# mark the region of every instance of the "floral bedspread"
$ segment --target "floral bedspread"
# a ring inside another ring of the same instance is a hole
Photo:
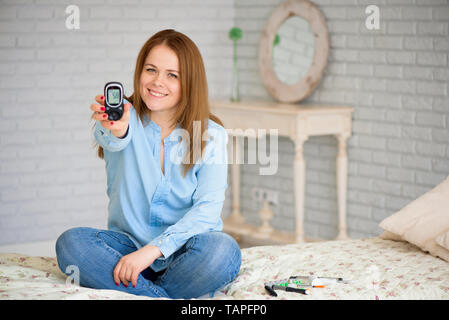
[[[277,246],[265,246],[242,249],[242,266],[238,276],[233,282],[220,290],[212,299],[429,299],[449,299],[449,264],[445,261],[435,257],[406,242],[398,242],[376,238],[308,243]],[[0,254],[0,299],[155,299],[112,290],[101,290],[79,287],[66,281],[67,277],[60,271],[55,257],[35,257],[18,254]],[[277,297],[270,296],[264,289],[264,282],[273,281],[287,278],[293,275],[309,275],[333,277],[342,277],[348,283],[335,283],[322,288],[312,288],[309,295],[279,291]],[[209,299],[204,296],[200,299]]]

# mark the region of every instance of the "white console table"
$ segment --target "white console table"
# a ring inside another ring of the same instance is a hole
[[[295,243],[305,241],[303,222],[304,218],[305,190],[305,181],[306,165],[303,154],[303,145],[310,136],[335,135],[338,139],[337,174],[339,228],[337,239],[347,239],[346,222],[347,174],[347,161],[346,142],[351,133],[351,121],[353,108],[346,106],[333,106],[290,104],[264,101],[242,101],[237,103],[226,101],[211,101],[211,111],[222,120],[226,129],[239,129],[243,132],[248,129],[266,129],[267,134],[273,129],[278,129],[278,135],[289,137],[294,143],[295,149],[294,166],[293,164],[296,229],[295,234],[274,230],[268,235],[269,239],[284,243]],[[235,160],[232,164],[232,213],[224,222],[224,231],[254,238],[267,239],[267,235],[259,232],[257,227],[245,223],[240,210],[240,166]],[[234,134],[234,155],[239,157],[238,153],[240,149],[239,140]]]

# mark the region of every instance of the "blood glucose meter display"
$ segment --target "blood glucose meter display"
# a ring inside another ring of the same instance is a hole
[[[120,103],[120,90],[118,89],[112,89],[108,90],[108,101],[110,105],[116,105]]]

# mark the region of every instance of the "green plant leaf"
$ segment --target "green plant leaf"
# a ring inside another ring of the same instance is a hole
[[[275,46],[279,44],[280,42],[280,37],[277,33],[273,42],[273,46]]]
[[[242,30],[241,29],[237,27],[234,27],[230,29],[229,34],[229,38],[232,40],[238,40],[242,38],[243,34]]]

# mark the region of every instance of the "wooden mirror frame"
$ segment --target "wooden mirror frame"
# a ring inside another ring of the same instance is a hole
[[[319,9],[308,0],[287,0],[276,8],[268,20],[262,34],[259,46],[259,70],[262,81],[266,89],[273,98],[281,102],[297,102],[310,95],[319,83],[327,63],[329,48],[329,39],[327,27],[324,17]],[[272,64],[272,52],[274,39],[277,32],[282,23],[292,16],[298,16],[305,19],[309,24],[315,38],[314,45],[314,53],[312,63],[308,71],[303,78],[298,83],[291,85],[285,84],[279,80],[274,71]]]

